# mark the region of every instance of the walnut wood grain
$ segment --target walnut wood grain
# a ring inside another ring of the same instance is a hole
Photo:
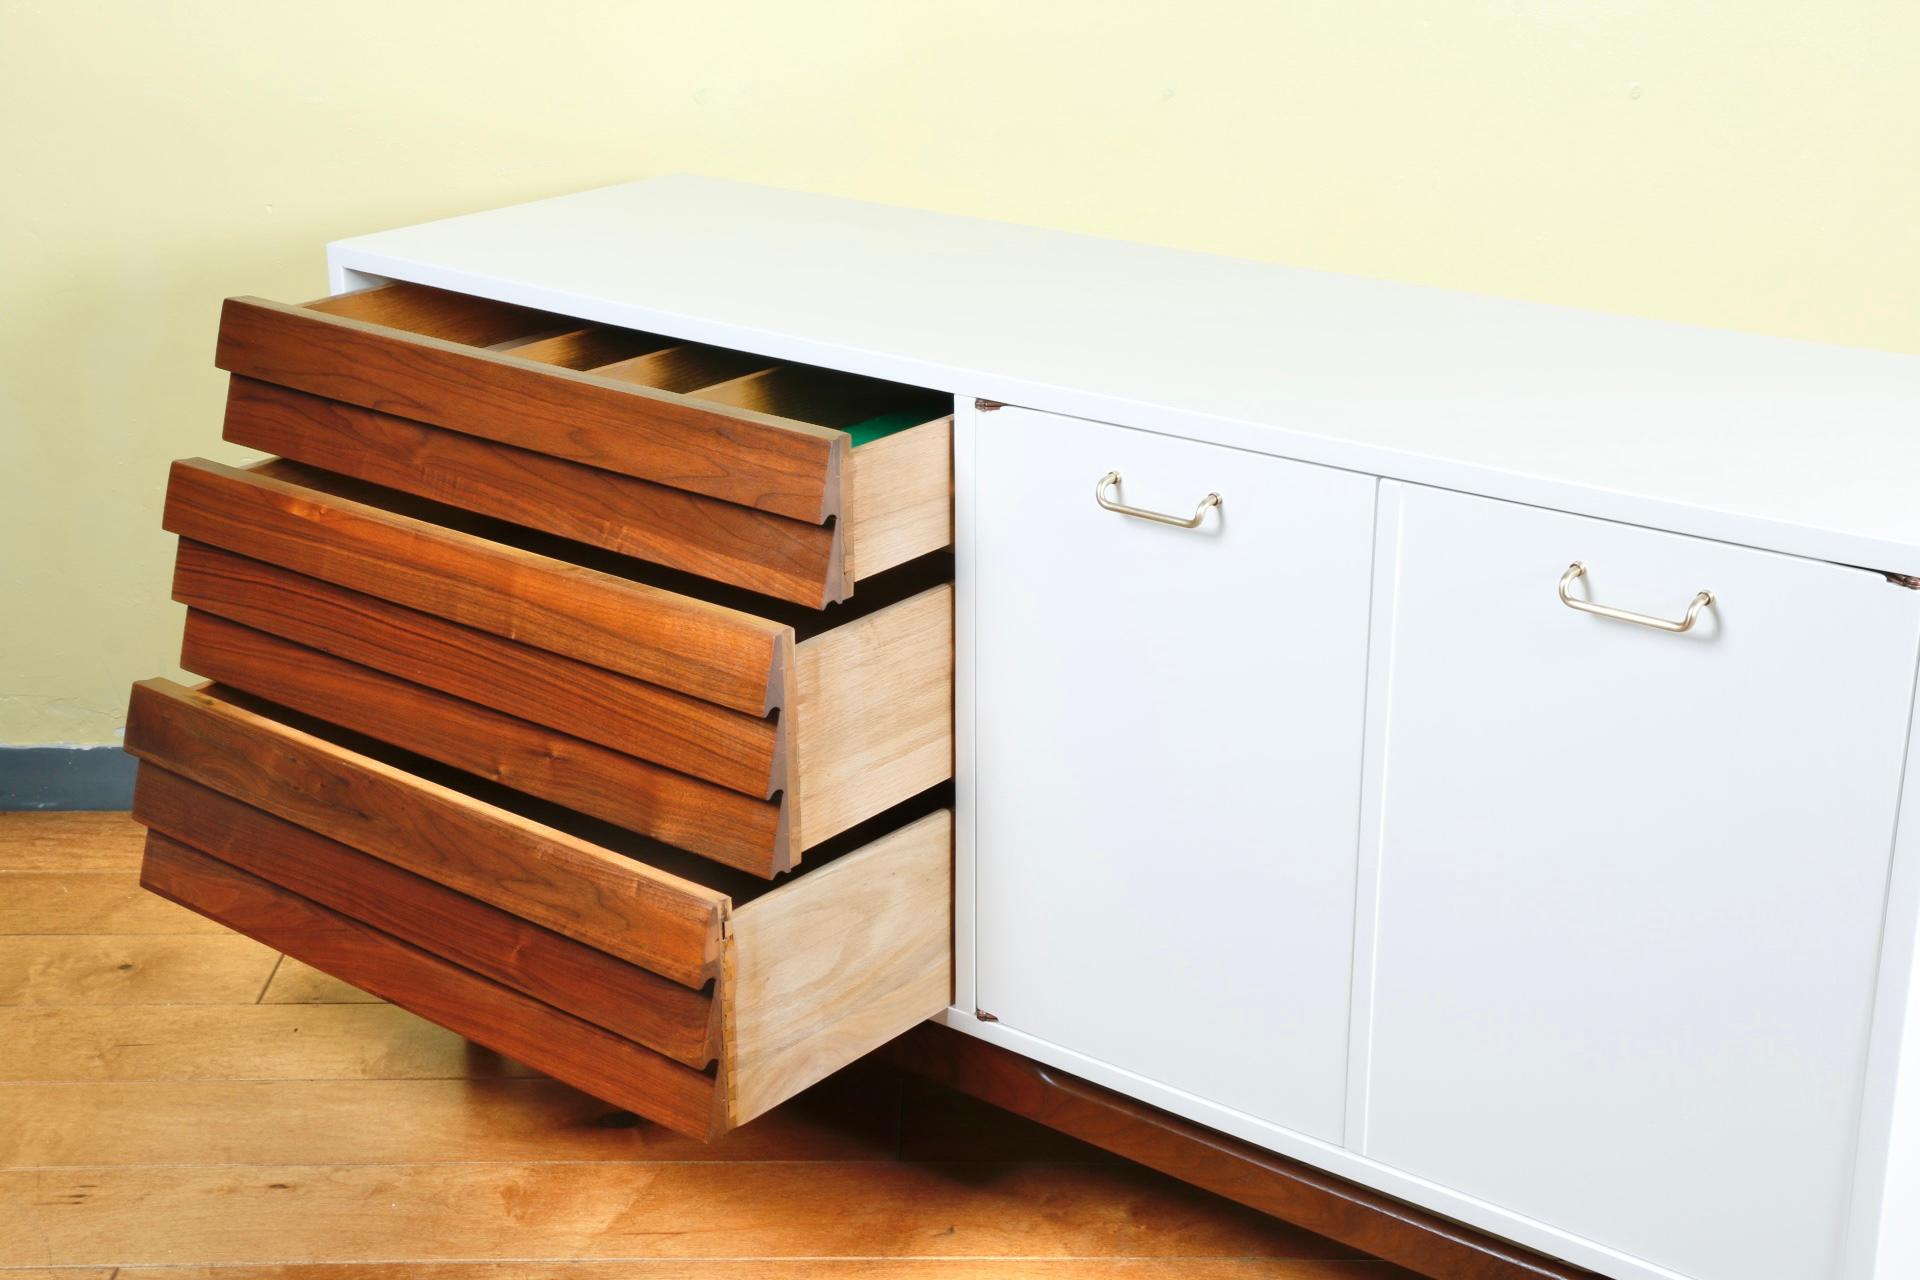
[[[633,383],[539,363],[316,310],[236,297],[223,310],[215,364],[231,372],[780,514],[817,523],[840,513],[839,479],[849,445],[844,433],[747,410],[702,403]]]
[[[139,768],[133,807],[134,820],[271,883],[697,1069],[715,1060],[718,1052],[719,1015],[710,991],[695,991],[295,825],[150,764]]]
[[[887,1057],[906,1069],[1164,1173],[1437,1280],[1601,1280],[1592,1273],[1449,1220],[1292,1159],[1283,1157],[946,1027],[925,1022],[891,1044]]]
[[[127,749],[140,759],[671,979],[695,988],[718,974],[729,896],[429,781],[248,710],[166,680],[148,680],[133,687],[126,736]]]
[[[466,1037],[604,1099],[640,1113],[689,1136],[709,1137],[718,1129],[715,1079],[291,893],[160,833],[149,833],[140,882],[148,889]]]
[[[749,714],[763,714],[778,705],[792,629],[767,619],[524,550],[263,474],[196,459],[173,464],[162,525],[173,533],[647,681]]]
[[[467,436],[364,408],[237,376],[231,380],[224,432],[226,440],[411,494],[816,608],[846,597],[841,521],[825,525],[797,521],[531,451]]]
[[[762,799],[785,785],[785,736],[776,720],[730,710],[591,665],[184,538],[176,556],[173,596],[183,604],[504,712]]]
[[[769,879],[791,867],[795,856],[782,803],[748,796],[291,642],[210,614],[188,611],[180,662],[189,671],[346,729]]]

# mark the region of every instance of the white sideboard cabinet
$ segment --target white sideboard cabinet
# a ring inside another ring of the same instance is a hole
[[[1371,965],[1356,984],[1355,1017],[1364,1020],[1353,1148],[1381,1162],[1614,1246],[1683,1275],[1772,1280],[1835,1274],[1842,1254],[1909,711],[1907,690],[1920,644],[1920,597],[1875,573],[1427,488],[1387,483],[1381,498],[1379,739],[1362,856],[1374,860]],[[1575,561],[1588,571],[1566,587],[1569,597],[1678,621],[1701,590],[1713,596],[1689,631],[1674,632],[1568,608],[1556,584]]]
[[[1010,407],[977,416],[975,563],[977,567],[977,1004],[1007,1028],[1065,1046],[1234,1109],[1337,1143],[1343,1131],[1374,484],[1357,474]]]
[[[1261,1158],[1504,1251],[1502,1277],[1581,1267],[1618,1280],[1911,1280],[1920,1275],[1920,775],[1913,714],[1920,649],[1920,359],[1522,304],[683,176],[650,180],[339,241],[329,248],[332,295],[301,305],[230,299],[220,328],[227,440],[281,456],[262,465],[176,464],[166,511],[188,618],[182,664],[216,684],[139,686],[131,723],[150,886],[498,1049],[691,1135],[721,1134],[926,1019],[1260,1148]]]

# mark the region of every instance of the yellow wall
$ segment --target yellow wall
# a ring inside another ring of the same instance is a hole
[[[242,291],[295,300],[324,292],[321,246],[328,239],[667,171],[687,170],[1362,273],[1846,343],[1920,352],[1920,5],[1911,0],[1269,0],[1233,4],[947,0],[851,4],[764,0],[734,4],[362,0],[96,4],[0,2],[0,742],[112,741],[133,678],[170,671],[180,623],[167,591],[172,540],[157,529],[165,462],[183,454],[233,455],[217,442],[223,379],[209,364],[218,299]]]

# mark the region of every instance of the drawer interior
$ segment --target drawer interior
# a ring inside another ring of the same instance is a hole
[[[562,316],[410,283],[396,282],[306,303],[314,311],[610,378],[796,421],[847,430],[856,447],[951,413],[951,397],[925,389],[612,326],[585,323]]]

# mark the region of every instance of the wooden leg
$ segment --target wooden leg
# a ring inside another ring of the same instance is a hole
[[[1598,1280],[1594,1273],[1554,1260],[1296,1161],[1264,1150],[948,1028],[928,1022],[892,1043],[887,1053],[901,1067],[1169,1175],[1437,1280]]]

